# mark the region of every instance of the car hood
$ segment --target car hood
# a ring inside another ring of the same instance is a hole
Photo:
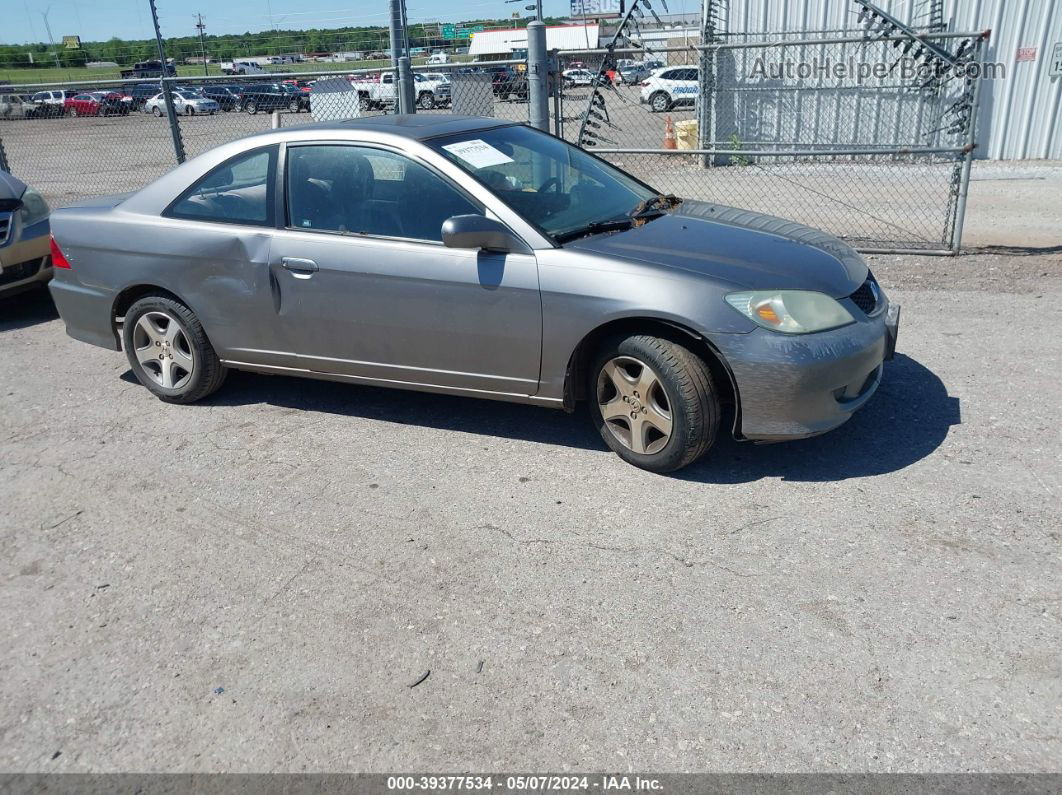
[[[869,272],[864,260],[848,245],[827,233],[787,220],[736,208],[686,199],[675,211],[641,226],[617,233],[593,236],[565,244],[564,248],[613,257],[617,257],[700,274],[746,289],[801,289],[818,291],[839,298],[851,295],[866,279]]]

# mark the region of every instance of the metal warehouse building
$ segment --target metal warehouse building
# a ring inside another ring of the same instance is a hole
[[[1006,78],[986,81],[981,90],[978,157],[994,159],[1062,159],[1062,3],[1057,0],[877,0],[877,4],[900,20],[922,28],[936,19],[953,31],[992,31],[985,60],[1004,64]],[[858,4],[850,0],[728,0],[729,12],[726,28],[730,33],[769,34],[830,30],[858,32]]]
[[[468,54],[482,60],[513,58],[513,52],[527,49],[527,28],[481,31],[472,35]],[[599,43],[599,26],[595,24],[579,24],[550,26],[546,26],[547,50],[581,50],[597,48]]]

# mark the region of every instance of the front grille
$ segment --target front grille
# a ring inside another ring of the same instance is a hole
[[[6,244],[12,224],[13,215],[9,213],[0,212],[0,245]]]
[[[857,307],[867,315],[871,315],[877,307],[878,298],[877,300],[878,292],[876,286],[872,279],[868,278],[850,297]]]
[[[4,268],[0,274],[0,286],[2,286],[29,278],[37,274],[41,267],[42,259],[35,259],[12,266]]]

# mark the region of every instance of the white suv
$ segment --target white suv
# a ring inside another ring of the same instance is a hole
[[[699,71],[698,67],[681,66],[679,67],[666,67],[655,71],[641,85],[640,102],[649,104],[652,112],[665,112],[680,104],[696,104],[699,87]]]

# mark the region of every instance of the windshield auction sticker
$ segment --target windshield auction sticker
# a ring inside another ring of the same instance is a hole
[[[480,139],[474,139],[453,144],[445,145],[442,148],[450,152],[476,169],[514,162],[512,158]]]

